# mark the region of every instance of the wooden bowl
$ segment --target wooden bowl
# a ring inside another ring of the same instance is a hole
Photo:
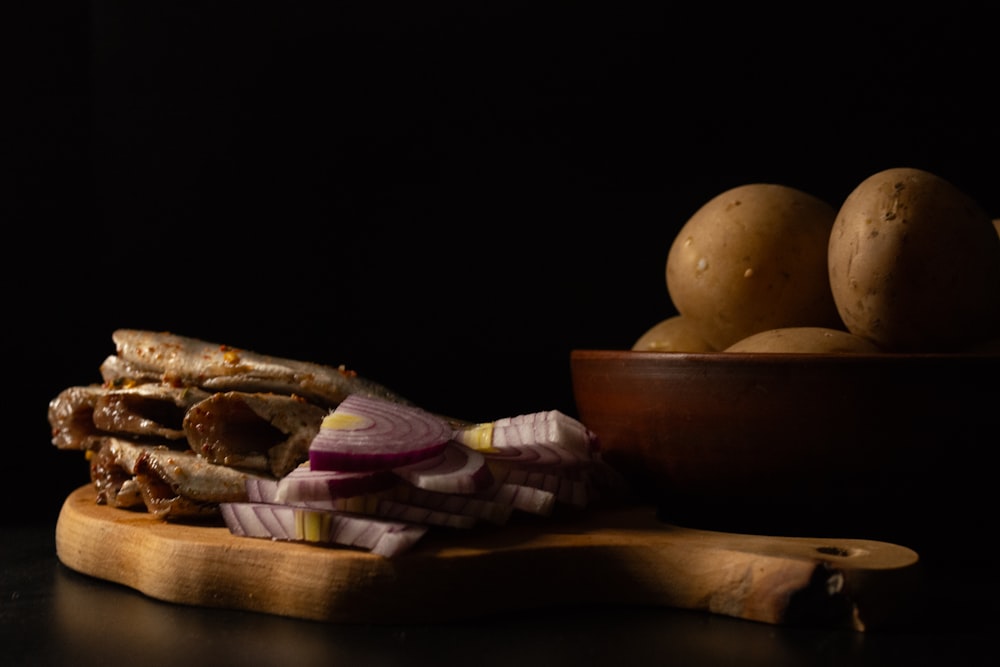
[[[606,460],[624,474],[642,499],[657,503],[668,519],[707,528],[763,532],[816,534],[836,530],[867,530],[875,538],[911,537],[931,518],[952,511],[947,520],[993,521],[983,510],[996,504],[991,495],[997,478],[990,462],[998,443],[997,419],[1000,414],[1000,355],[889,354],[855,355],[798,354],[672,353],[575,349],[571,354],[572,387],[580,420],[597,434]]]

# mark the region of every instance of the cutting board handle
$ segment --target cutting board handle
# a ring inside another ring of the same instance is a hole
[[[849,627],[858,631],[907,622],[921,606],[922,578],[918,553],[904,546],[875,540],[754,535],[700,530],[651,521],[640,512],[634,512],[635,523],[630,525],[628,515],[620,516],[617,523],[624,528],[608,529],[612,551],[622,567],[629,571],[630,581],[641,591],[636,597],[672,607],[694,609],[773,624],[802,624]]]

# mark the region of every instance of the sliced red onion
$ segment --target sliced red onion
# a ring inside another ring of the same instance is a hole
[[[559,503],[581,508],[586,507],[590,498],[590,484],[587,475],[576,470],[551,472],[506,466],[495,466],[493,470],[496,478],[499,482],[540,489],[553,494]]]
[[[514,509],[535,515],[548,516],[552,514],[556,503],[556,496],[551,492],[537,488],[523,485],[507,483],[495,483],[494,487],[482,493],[483,497],[491,499],[492,501],[509,505]]]
[[[589,456],[583,456],[577,451],[546,443],[504,445],[491,452],[484,452],[484,456],[489,461],[503,462],[520,465],[546,468],[565,467],[576,467],[589,465],[593,459]]]
[[[282,541],[291,541],[341,545],[360,548],[385,557],[397,556],[412,547],[428,531],[428,526],[399,521],[390,521],[373,517],[363,517],[331,511],[264,503],[241,502],[220,504],[221,516],[231,533],[238,536],[264,538]]]
[[[383,497],[382,493],[374,493],[348,497],[305,499],[287,504],[314,509],[330,510],[349,513],[376,516],[378,512],[378,505]]]
[[[361,471],[313,470],[305,464],[298,467],[277,482],[276,502],[297,505],[310,501],[359,496],[375,493],[390,488],[399,483],[399,479],[387,470]]]
[[[543,451],[541,446],[533,445],[526,446],[506,446],[501,449],[496,448],[482,452],[489,463],[497,462],[516,463],[521,465],[525,465],[533,463],[548,464],[542,460]],[[553,462],[551,458],[548,463]],[[547,457],[551,457],[551,453]]]
[[[258,502],[273,503],[277,502],[277,495],[278,481],[275,479],[270,479],[255,477],[249,477],[246,481],[245,485],[247,494],[247,500],[253,502]]]
[[[483,455],[455,442],[450,442],[439,455],[411,464],[392,469],[394,474],[417,488],[444,493],[461,494],[470,494],[487,487],[492,483],[492,474]]]
[[[495,422],[493,445],[498,447],[534,444],[555,446],[574,451],[586,458],[597,448],[597,436],[578,421],[557,410],[551,410],[546,412],[541,412],[500,419]]]
[[[387,499],[383,499],[379,503],[377,512],[378,516],[422,525],[466,529],[472,528],[477,522],[476,517],[470,515],[453,513]]]
[[[395,555],[411,547],[430,526],[469,529],[482,520],[502,526],[515,510],[548,517],[558,504],[584,508],[595,496],[597,487],[615,481],[601,460],[596,438],[584,425],[556,410],[519,416],[473,426],[457,426],[420,409],[353,393],[328,415],[309,448],[309,461],[279,480],[248,483],[247,494],[252,502],[226,504],[223,514],[232,534],[354,546],[385,555]]]
[[[557,410],[552,410],[499,419],[493,422],[468,426],[457,429],[454,437],[459,442],[473,449],[489,453],[496,449],[541,445],[546,445],[572,451],[582,458],[587,459],[597,450],[598,442],[595,434],[579,421]]]
[[[257,503],[251,502],[231,503],[227,502],[219,505],[220,513],[226,526],[232,534],[241,537],[267,537],[277,539],[284,539],[285,531],[278,522],[274,527],[270,527],[263,522],[257,512],[253,509]]]
[[[497,525],[503,525],[509,519],[513,508],[511,504],[477,496],[472,496],[465,494],[455,494],[430,491],[405,484],[401,484],[389,491],[387,496],[397,501],[454,514],[467,515]]]
[[[309,446],[309,462],[312,470],[358,471],[394,468],[432,457],[441,452],[452,436],[454,430],[445,420],[421,409],[359,394],[351,394],[322,422],[321,428]]]
[[[238,536],[253,537],[269,537],[273,539],[288,540],[292,539],[293,532],[289,532],[279,517],[272,512],[261,511],[261,507],[272,503],[240,502],[220,503],[220,512],[224,521],[231,533]]]
[[[349,497],[336,497],[300,499],[284,503],[288,506],[300,508],[402,520],[418,524],[440,526],[454,528],[470,528],[482,518],[492,519],[492,516],[481,516],[485,511],[476,512],[477,505],[471,501],[457,505],[453,503],[441,503],[436,506],[426,503],[410,502],[406,494],[397,495],[391,490],[382,492]],[[436,494],[458,499],[476,500],[462,495]],[[402,483],[396,488],[411,488],[418,492],[428,494],[434,493],[409,487]],[[488,501],[480,501],[481,507],[486,505]]]

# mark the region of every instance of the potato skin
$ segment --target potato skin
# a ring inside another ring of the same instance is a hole
[[[777,184],[755,183],[732,188],[707,201],[683,226],[672,243],[666,263],[666,281],[669,295],[677,311],[696,325],[710,345],[720,350],[756,332],[791,326],[811,326],[842,327],[831,293],[826,265],[829,236],[837,210],[827,202],[792,187]]]
[[[832,354],[880,353],[878,346],[866,339],[843,330],[820,327],[788,327],[759,332],[735,343],[724,351],[728,353],[799,353]]]
[[[715,348],[706,341],[700,332],[688,319],[681,315],[676,315],[662,320],[651,327],[636,340],[631,349],[635,351],[676,352],[690,352],[695,353],[714,352]]]
[[[829,240],[828,263],[830,284],[840,317],[850,332],[871,340],[887,352],[949,352],[967,348],[976,342],[994,337],[1000,332],[1000,236],[985,211],[967,195],[935,174],[915,168],[891,168],[871,175],[856,186],[841,205]]]

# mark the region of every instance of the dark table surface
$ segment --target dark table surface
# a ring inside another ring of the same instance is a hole
[[[55,556],[55,514],[60,499],[87,477],[80,459],[50,448],[44,406],[62,388],[95,380],[115,327],[166,329],[271,354],[350,366],[431,408],[477,420],[553,408],[572,411],[567,359],[571,348],[622,348],[671,310],[661,271],[679,226],[706,200],[732,186],[757,181],[790,184],[839,204],[861,179],[889,166],[923,167],[950,180],[1000,216],[997,115],[988,99],[996,62],[992,19],[963,5],[920,11],[832,8],[815,18],[705,5],[699,18],[665,5],[647,13],[605,6],[519,10],[508,4],[444,13],[410,2],[393,12],[293,7],[233,10],[227,3],[72,3],[31,32],[17,67],[24,90],[10,96],[22,119],[12,124],[30,149],[15,159],[17,204],[9,219],[28,262],[5,262],[6,320],[21,364],[6,413],[22,431],[8,437],[6,470],[41,472],[0,492],[6,517],[38,516],[0,524],[0,665],[368,665],[421,663],[506,666],[658,663],[676,665],[994,665],[997,583],[983,545],[993,524],[990,471],[983,487],[988,504],[961,511],[969,527],[938,543],[938,559],[927,568],[925,608],[911,627],[881,632],[780,627],[684,610],[610,607],[535,610],[446,624],[346,627],[253,613],[178,606],[69,570]],[[472,310],[434,311],[457,300],[458,284],[475,297]],[[928,517],[928,532],[955,524],[951,513]],[[468,246],[474,229],[495,233],[498,242]],[[427,263],[427,245],[448,261]],[[336,305],[336,312],[313,313],[316,303]],[[250,223],[263,224],[268,236],[248,232]]]
[[[64,566],[56,557],[54,524],[31,523],[5,528],[0,551],[0,649],[4,665],[238,665],[435,664],[520,665],[644,664],[653,662],[675,665],[993,665],[996,636],[1000,626],[995,601],[996,588],[985,559],[933,563],[925,569],[921,613],[903,627],[862,633],[822,627],[777,626],[688,610],[607,606],[538,609],[442,624],[394,625],[336,625],[233,610],[200,608],[158,601],[132,589],[83,575]]]

